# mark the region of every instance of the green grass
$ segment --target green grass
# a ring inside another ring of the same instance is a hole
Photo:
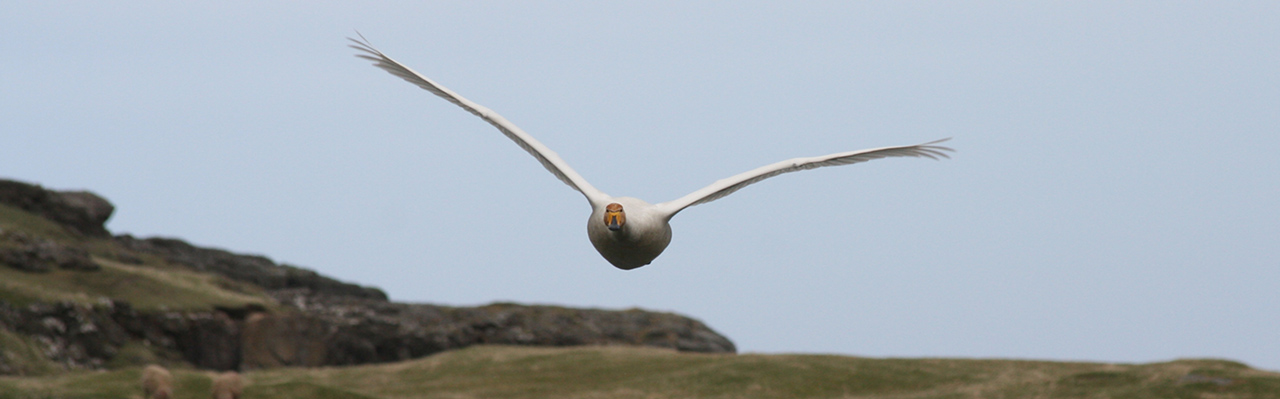
[[[44,273],[25,272],[9,267],[0,267],[0,300],[20,306],[36,302],[67,302],[93,304],[104,298],[127,301],[138,310],[207,310],[217,306],[233,307],[255,304],[272,307],[273,303],[259,288],[247,283],[233,281],[216,275],[194,272],[184,267],[171,265],[154,255],[138,253],[122,248],[110,239],[81,237],[69,232],[60,225],[36,215],[8,205],[0,205],[0,229],[24,233],[30,236],[84,249],[93,255],[91,259],[103,267],[98,271],[70,271],[56,268]],[[113,261],[121,256],[142,261],[141,265],[132,265]]]
[[[1231,361],[1189,360],[1139,365],[967,359],[880,359],[822,355],[717,355],[680,353],[668,350],[627,347],[546,348],[483,346],[442,353],[426,358],[398,363],[337,368],[275,369],[249,372],[244,398],[763,398],[1197,398],[1280,398],[1280,373],[1259,371]],[[61,376],[0,378],[0,398],[49,396],[71,398],[136,396],[138,368],[105,372],[78,372]],[[178,370],[179,398],[208,397],[208,373]]]
[[[32,273],[0,265],[0,300],[16,307],[36,303],[70,302],[92,306],[101,303],[104,298],[127,302],[140,311],[172,310],[179,311],[211,311],[215,306],[238,307],[255,304],[271,309],[279,308],[259,287],[212,274],[194,272],[185,267],[172,265],[153,255],[137,253],[121,247],[111,238],[90,238],[71,233],[55,223],[38,216],[7,205],[0,205],[0,228],[8,232],[17,232],[38,240],[49,240],[61,245],[81,248],[92,254],[92,260],[102,267],[96,271],[74,271],[53,267],[49,272]],[[51,375],[62,371],[61,367],[48,359],[42,352],[45,345],[0,327],[0,362],[14,372],[25,375]],[[155,349],[134,341],[126,344],[118,355],[106,364],[111,369],[125,369],[170,358],[173,354],[156,354]],[[140,264],[134,265],[113,261],[124,257]],[[24,397],[41,397],[40,392],[24,391]],[[18,245],[0,239],[0,249]]]
[[[141,375],[141,367],[110,371],[90,371],[71,373],[53,376],[20,378],[0,377],[0,399],[53,398],[71,399],[106,398],[141,398],[141,387],[139,383]],[[202,371],[171,369],[174,379],[174,399],[205,399],[209,397],[213,374]]]
[[[18,373],[28,375],[41,375],[51,373],[58,370],[58,366],[51,361],[39,350],[40,346],[31,339],[8,330],[0,329],[0,362],[6,365]]]
[[[243,398],[297,398],[320,399],[374,399],[372,397],[330,386],[308,382],[290,381],[276,384],[251,386],[246,388]]]
[[[27,234],[63,243],[76,242],[78,239],[59,224],[39,216],[9,205],[0,204],[0,229],[23,232]]]
[[[102,266],[102,270],[89,272],[55,269],[46,273],[29,273],[6,267],[0,267],[0,299],[16,305],[23,305],[34,302],[70,302],[92,304],[103,298],[127,301],[138,310],[203,310],[218,306],[242,306],[248,304],[268,305],[272,303],[261,291],[245,284],[239,284],[218,276],[173,268],[161,269],[153,267],[127,265],[98,258],[93,259]]]

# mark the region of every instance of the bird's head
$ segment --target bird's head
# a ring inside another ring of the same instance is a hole
[[[606,205],[603,222],[610,230],[615,231],[621,230],[622,226],[624,225],[626,220],[625,213],[621,204],[615,203]]]

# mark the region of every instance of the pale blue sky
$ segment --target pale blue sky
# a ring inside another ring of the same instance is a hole
[[[738,3],[466,2],[362,5],[296,2],[10,2],[0,7],[0,175],[60,189],[91,189],[119,207],[109,226],[116,233],[181,237],[197,244],[257,254],[386,290],[395,300],[466,305],[499,301],[674,311],[703,320],[749,352],[811,352],[873,356],[1018,358],[1135,362],[1218,356],[1280,371],[1280,23],[1276,2],[1078,2],[884,3],[779,5]],[[587,203],[489,125],[460,109],[353,57],[345,38],[358,29],[382,51],[525,128],[604,192],[658,202],[673,199],[718,179],[783,159],[954,137],[952,160],[892,159],[780,176],[674,218],[674,242],[654,264],[628,273],[609,266],[586,240]]]

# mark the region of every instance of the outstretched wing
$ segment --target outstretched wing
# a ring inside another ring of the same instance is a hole
[[[721,180],[678,199],[656,205],[669,218],[687,207],[710,202],[728,195],[747,186],[781,174],[822,167],[854,164],[887,157],[924,157],[933,159],[950,158],[945,152],[955,150],[936,144],[949,140],[949,138],[916,145],[879,148],[839,153],[815,157],[796,158],[768,165]]]
[[[584,195],[593,204],[608,196],[592,186],[553,151],[494,111],[473,102],[459,95],[387,56],[373,47],[362,35],[360,40],[349,38],[354,44],[349,46],[364,53],[355,56],[373,61],[375,66],[418,86],[459,106],[491,124],[540,162],[543,166],[560,180]]]

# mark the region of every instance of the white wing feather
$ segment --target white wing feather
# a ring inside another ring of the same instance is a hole
[[[355,44],[349,46],[367,54],[356,54],[357,57],[374,61],[376,66],[453,103],[491,124],[540,162],[543,166],[560,180],[581,193],[594,205],[608,196],[595,188],[574,170],[553,151],[494,111],[473,102],[459,95],[387,56],[373,47],[368,41],[349,38]]]
[[[949,138],[916,145],[879,148],[839,153],[822,156],[796,158],[768,165],[721,180],[678,199],[656,205],[668,218],[688,207],[713,201],[722,198],[747,186],[781,174],[822,167],[854,164],[887,157],[924,157],[933,159],[950,158],[944,151],[955,151],[947,147],[934,145],[949,140]]]

